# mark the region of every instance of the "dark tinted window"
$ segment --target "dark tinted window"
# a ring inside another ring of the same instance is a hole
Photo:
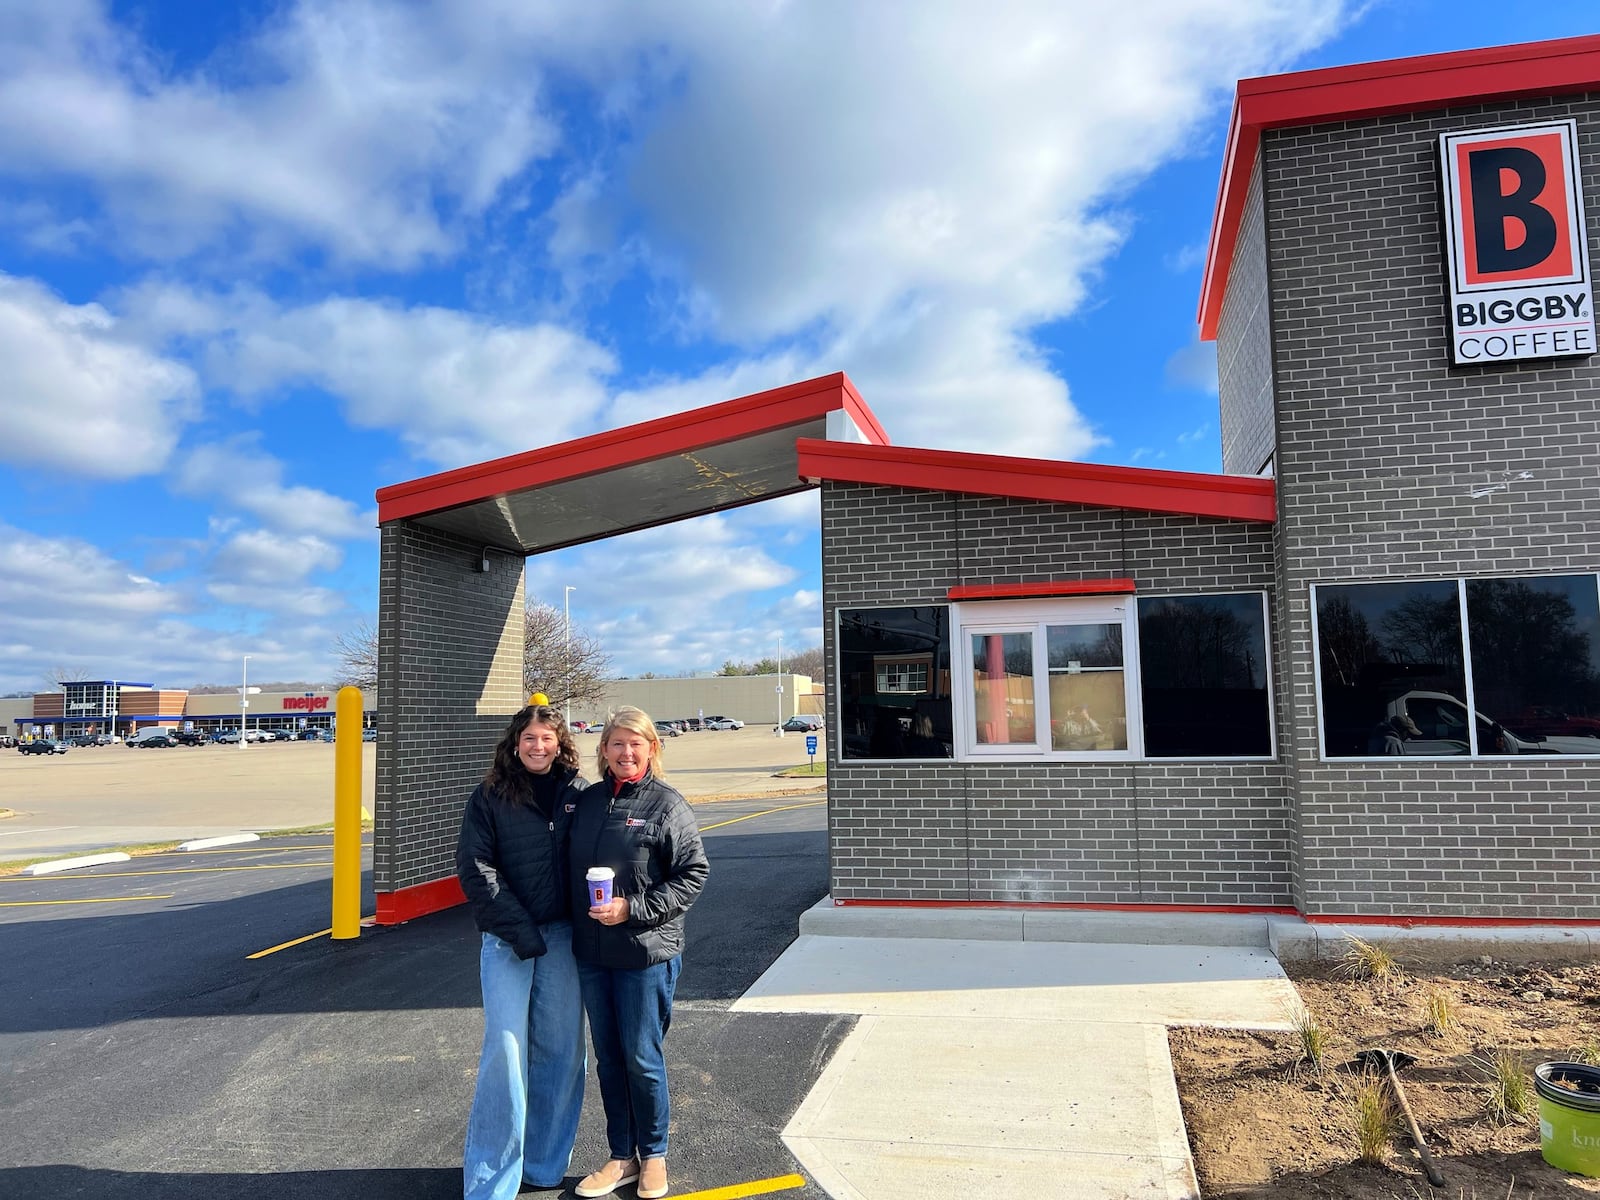
[[[1238,595],[1152,598],[1138,601],[1139,642],[1145,754],[1149,757],[1267,756],[1272,753],[1263,598],[1259,593]]]
[[[1512,735],[1480,742],[1479,753],[1600,753],[1600,598],[1593,575],[1550,578],[1467,580],[1466,587],[1472,678],[1477,712]]]
[[[1466,726],[1465,680],[1459,596],[1455,581],[1319,586],[1316,593],[1321,712],[1325,753],[1329,758],[1392,754],[1449,755],[1469,753]]]
[[[953,736],[950,690],[950,646],[949,609],[945,605],[889,608],[839,610],[838,637],[841,753],[844,758],[949,758]]]

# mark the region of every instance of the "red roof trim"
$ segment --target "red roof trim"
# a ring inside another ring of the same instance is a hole
[[[465,505],[522,490],[685,453],[824,416],[835,409],[846,412],[865,436],[881,444],[890,439],[846,375],[841,372],[598,434],[378,489],[379,524]]]
[[[1132,594],[1136,590],[1134,580],[1123,578],[1003,584],[960,585],[951,587],[946,597],[951,601],[974,600],[989,600],[1038,597],[1116,594]]]
[[[1209,341],[1215,338],[1249,184],[1262,131],[1432,110],[1530,96],[1553,96],[1600,89],[1600,34],[1579,37],[1399,59],[1240,80],[1233,108],[1198,310],[1201,338]]]
[[[1275,484],[1271,478],[1188,473],[900,447],[874,446],[802,438],[798,442],[800,474],[804,478],[1131,509],[1163,513],[1230,518],[1271,523],[1275,520]]]

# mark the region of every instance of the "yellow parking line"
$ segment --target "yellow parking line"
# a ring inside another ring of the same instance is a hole
[[[788,1175],[719,1188],[685,1193],[675,1193],[675,1200],[740,1200],[745,1197],[761,1195],[804,1187],[806,1183],[804,1178],[795,1174]]]
[[[259,959],[285,949],[331,934],[331,927],[321,931],[285,942],[270,948],[247,955],[247,960]]]
[[[97,874],[90,876],[76,876],[66,873],[19,877],[15,876],[0,877],[0,883],[16,882],[29,883],[46,881],[80,881],[87,879],[121,878],[193,873],[210,873],[226,871],[249,871],[279,869],[302,869],[314,867],[332,867],[332,861],[300,864],[274,864],[180,868],[138,872],[121,872]]]
[[[125,903],[149,900],[173,898],[172,894],[112,898],[68,899],[48,901],[0,902],[0,908],[11,907],[42,906],[69,904],[102,903]]]
[[[247,960],[259,959],[274,953],[332,934],[332,927],[285,942],[270,948],[259,951],[246,956]],[[370,917],[362,918],[363,924],[373,919]]]
[[[766,815],[799,809],[825,805],[827,801],[816,801],[803,804],[793,805],[762,811],[701,827],[701,832],[712,830],[743,821]],[[682,1195],[677,1200],[687,1200]]]

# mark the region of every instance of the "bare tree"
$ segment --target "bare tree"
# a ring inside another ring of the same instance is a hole
[[[525,614],[524,693],[543,692],[557,708],[569,703],[592,704],[603,700],[611,662],[597,638],[574,625],[569,633],[565,613],[561,610],[530,597]]]
[[[531,598],[526,605],[524,625],[524,695],[542,691],[557,708],[568,703],[589,704],[603,700],[611,663],[598,639],[574,624],[569,637],[564,612]],[[336,639],[335,650],[340,661],[340,683],[366,688],[376,687],[378,634],[371,621],[363,620],[352,630]]]
[[[339,660],[337,682],[342,686],[354,686],[367,690],[376,689],[377,680],[378,634],[371,621],[362,619],[354,629],[335,639],[334,648]]]
[[[802,650],[787,657],[784,663],[786,670],[795,674],[804,675],[819,681],[824,677],[825,665],[823,649],[820,645]]]
[[[66,684],[91,681],[91,673],[81,668],[71,668],[63,666],[56,666],[48,671],[45,677],[50,690],[62,690]]]

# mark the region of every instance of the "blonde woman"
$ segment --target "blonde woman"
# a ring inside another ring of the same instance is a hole
[[[670,1110],[663,1041],[668,1028],[684,942],[684,916],[703,887],[710,870],[695,817],[683,796],[663,780],[661,743],[650,715],[626,706],[611,715],[602,732],[598,756],[601,780],[582,793],[572,831],[570,873],[575,888],[573,946],[605,1113],[609,1160],[576,1185],[578,1197],[600,1197],[636,1180],[639,1200],[654,1200],[667,1194],[666,1159]],[[587,871],[600,866],[614,871],[611,900],[596,904],[586,884]]]

